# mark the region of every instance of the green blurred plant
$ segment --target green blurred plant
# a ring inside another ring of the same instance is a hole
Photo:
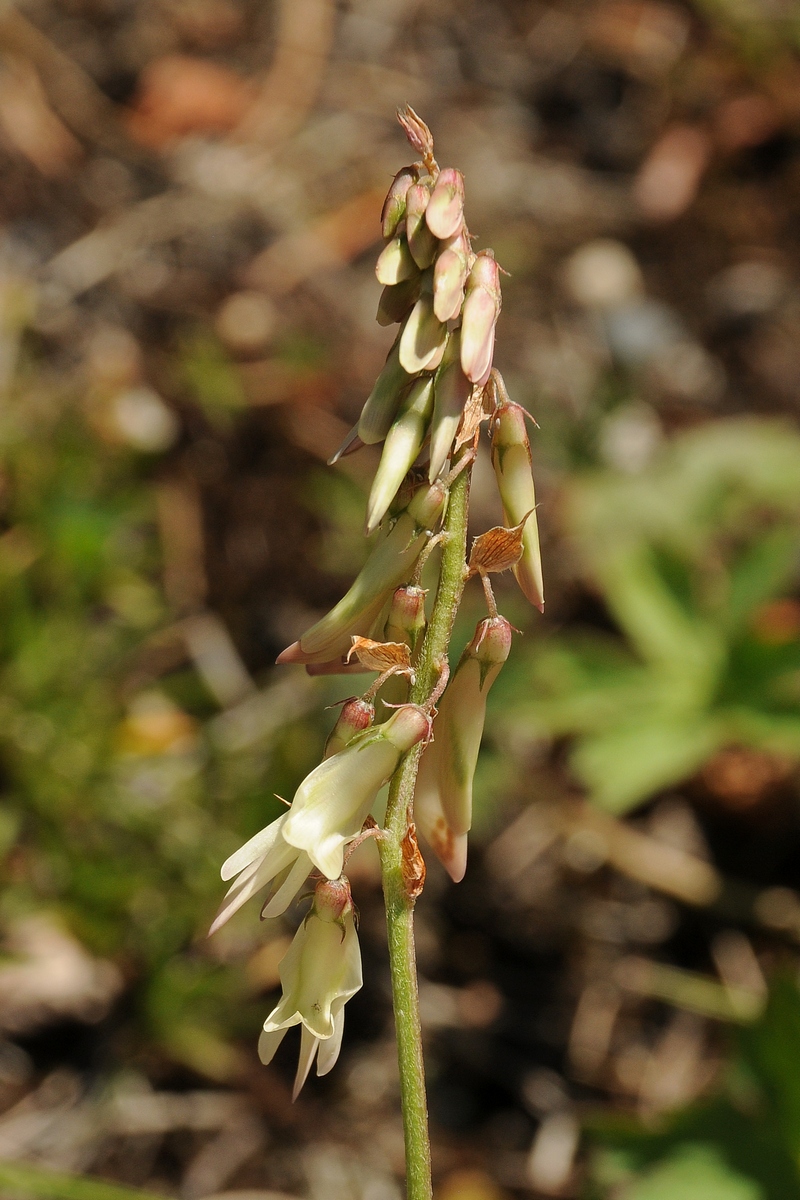
[[[587,1121],[587,1134],[594,1147],[587,1196],[612,1200],[786,1200],[800,1194],[800,1082],[796,1067],[800,1050],[800,993],[795,982],[787,977],[776,977],[762,1018],[741,1030],[714,1096],[672,1114],[655,1125],[617,1114],[602,1114]]]
[[[532,727],[543,735],[571,738],[571,768],[599,806],[623,813],[659,790],[688,778],[718,750],[728,746],[752,747],[793,762],[800,756],[800,607],[790,598],[800,576],[800,437],[792,428],[767,421],[734,420],[707,425],[678,437],[647,470],[635,476],[605,469],[578,476],[564,484],[564,519],[584,581],[601,599],[618,633],[585,629],[530,646],[524,661],[513,664],[499,685],[496,712],[528,737]]]

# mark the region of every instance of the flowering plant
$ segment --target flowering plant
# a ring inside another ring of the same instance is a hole
[[[361,987],[361,963],[349,884],[343,872],[350,851],[367,836],[376,837],[381,857],[401,1081],[409,1200],[431,1198],[430,1158],[414,947],[413,912],[425,878],[425,864],[417,842],[416,826],[456,882],[465,875],[472,802],[472,781],[482,737],[487,694],[510,652],[513,628],[497,610],[490,575],[512,569],[526,597],[541,610],[544,599],[526,413],[510,400],[493,360],[495,329],[501,307],[500,269],[490,248],[475,252],[464,217],[465,181],[457,169],[437,166],[430,130],[408,106],[397,115],[418,160],[397,172],[380,215],[385,244],[375,271],[383,289],[376,316],[381,324],[401,326],[357,424],[332,461],[374,442],[384,446],[367,505],[367,533],[386,528],[344,599],[279,656],[279,663],[302,664],[313,674],[364,669],[378,672],[363,696],[346,699],[320,764],[301,783],[287,812],[248,842],[223,864],[223,878],[234,880],[211,930],[216,929],[252,895],[271,884],[263,916],[284,913],[313,871],[317,878],[312,905],[280,967],[282,998],[265,1021],[258,1052],[268,1063],[290,1026],[302,1026],[296,1096],[316,1057],[318,1074],[329,1072],[340,1052],[346,1001]],[[467,562],[467,524],[471,473],[483,425],[487,423],[505,524],[476,537]],[[451,677],[447,650],[465,582],[480,577],[488,610]],[[375,725],[375,701],[388,679],[396,677],[407,695],[386,720]],[[438,586],[428,614],[421,568],[436,547],[441,547]],[[378,791],[391,780],[385,820],[379,828],[372,813]]]

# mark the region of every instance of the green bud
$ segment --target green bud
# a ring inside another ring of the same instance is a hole
[[[394,285],[418,275],[418,267],[410,251],[408,243],[404,237],[398,235],[382,251],[377,261],[375,270],[378,281],[385,285]]]
[[[472,385],[463,373],[460,362],[461,333],[460,328],[451,334],[440,366],[436,374],[434,384],[434,409],[431,424],[429,477],[432,482],[441,472],[450,453],[465,406],[471,394]]]
[[[430,266],[434,259],[438,245],[438,240],[429,228],[425,220],[425,214],[430,198],[430,189],[423,182],[409,188],[406,198],[406,234],[411,255],[419,268],[424,269]]]
[[[369,535],[377,528],[384,516],[402,481],[416,458],[424,441],[433,408],[433,376],[426,376],[418,379],[410,388],[400,407],[399,413],[386,437],[380,463],[374,479],[368,502],[366,531]]]
[[[413,652],[426,625],[425,602],[426,591],[417,585],[403,585],[395,590],[386,623],[384,637],[385,641],[405,642]]]
[[[385,200],[381,215],[382,233],[385,240],[391,239],[397,232],[398,227],[406,212],[406,196],[409,189],[419,178],[419,167],[415,164],[401,169],[395,176]]]
[[[544,605],[543,576],[536,511],[535,487],[531,467],[531,453],[526,429],[525,412],[518,404],[506,402],[496,408],[492,421],[492,461],[503,507],[505,524],[510,527],[519,524],[527,513],[531,513],[524,526],[522,556],[513,570],[522,590],[531,603],[543,611]]]
[[[383,368],[362,410],[357,429],[358,435],[365,444],[373,444],[384,439],[393,422],[403,395],[412,382],[414,373],[409,374],[400,363],[400,337],[398,337],[390,350]]]
[[[413,375],[422,371],[435,369],[442,360],[448,336],[447,327],[436,318],[433,309],[433,299],[430,293],[423,292],[404,325],[400,336],[399,357],[400,364],[405,371]]]
[[[421,281],[421,277],[418,273],[416,276],[395,285],[384,287],[379,302],[376,319],[380,325],[387,326],[404,320],[419,297]]]
[[[375,621],[396,587],[409,577],[426,541],[428,531],[432,529],[443,514],[448,493],[439,482],[418,489],[387,535],[379,540],[350,589],[334,608],[278,656],[277,663],[292,663],[327,662],[347,653],[351,646],[352,635],[368,636]]]

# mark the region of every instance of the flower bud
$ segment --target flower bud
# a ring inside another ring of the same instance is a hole
[[[435,369],[442,360],[448,336],[447,327],[438,320],[433,311],[433,299],[430,293],[423,292],[412,310],[401,332],[399,348],[399,359],[401,367],[412,376],[422,371]]]
[[[425,215],[427,225],[437,239],[447,239],[454,235],[461,227],[463,220],[464,194],[464,181],[461,172],[453,168],[445,168],[440,172],[432,193]]]
[[[369,396],[364,404],[357,428],[358,435],[364,444],[373,444],[384,439],[395,417],[401,398],[413,380],[413,375],[406,372],[400,362],[400,339],[397,338],[387,357],[385,365],[377,379]]]
[[[425,221],[425,214],[430,198],[430,189],[423,182],[410,187],[406,197],[406,232],[410,253],[419,268],[423,270],[432,264],[439,243]]]
[[[387,619],[385,630],[385,638],[390,641],[405,642],[414,651],[420,636],[426,625],[425,602],[426,591],[415,585],[403,585],[395,590]]]
[[[544,610],[543,575],[536,512],[535,488],[531,467],[531,456],[525,421],[525,411],[517,404],[504,402],[495,411],[492,421],[492,461],[507,525],[516,525],[530,512],[523,530],[523,547],[522,556],[514,568],[514,573],[523,592],[531,603]]]
[[[418,274],[418,267],[411,253],[405,237],[397,236],[387,245],[378,257],[375,270],[378,281],[385,285],[395,285],[401,282],[412,278]]]
[[[419,377],[411,387],[401,405],[398,415],[386,437],[381,460],[372,485],[367,507],[366,533],[370,534],[377,528],[384,516],[401,483],[417,456],[425,438],[433,409],[433,376]]]
[[[486,700],[490,689],[510,651],[512,628],[505,618],[500,616],[480,621],[472,640],[465,650],[442,698],[434,725],[434,741],[426,749],[421,763],[415,808],[415,820],[450,873],[466,863],[465,845],[458,840],[469,832],[472,821],[472,784],[484,727]]]
[[[354,736],[362,732],[373,724],[375,713],[374,705],[370,702],[359,697],[352,697],[345,701],[340,710],[338,718],[325,744],[324,757],[326,759],[344,749]]]
[[[419,177],[419,168],[415,164],[403,168],[396,174],[387,194],[381,214],[382,233],[385,240],[389,240],[396,234],[398,226],[405,215],[406,209],[406,195],[410,186],[416,182]]]
[[[395,588],[409,576],[426,540],[427,532],[436,524],[444,510],[447,494],[440,482],[417,489],[385,538],[380,540],[348,592],[331,611],[278,656],[278,663],[326,662],[347,653],[351,645],[351,636],[355,634],[368,635],[375,621]]]
[[[470,397],[472,386],[464,374],[460,364],[461,330],[457,329],[451,334],[440,366],[434,379],[434,408],[431,423],[429,479],[434,480],[443,469],[451,450],[465,406]]]
[[[395,285],[384,287],[379,302],[376,317],[379,324],[384,327],[404,320],[418,299],[420,293],[421,277],[418,275]]]
[[[428,733],[429,719],[422,710],[412,705],[402,705],[387,721],[356,736],[343,750],[326,759],[307,776],[296,792],[282,833],[286,842],[307,853],[315,867],[330,879],[338,878],[342,870],[344,845],[359,833],[380,789],[394,772],[402,755]]]
[[[334,1066],[339,1053],[343,1032],[345,1003],[362,987],[362,965],[348,881],[344,878],[323,882],[317,886],[312,907],[279,966],[282,994],[280,1001],[266,1019],[259,1041],[259,1057],[266,1065],[272,1060],[288,1029],[296,1025],[301,1025],[301,1046],[293,1096],[295,1100],[316,1057],[318,1075],[324,1075]]]
[[[312,907],[313,914],[325,923],[340,922],[347,912],[352,911],[353,907],[349,881],[344,875],[334,880],[323,879],[316,885]]]
[[[444,322],[456,318],[461,310],[466,282],[469,272],[469,260],[472,252],[462,231],[453,238],[437,257],[434,265],[433,288],[433,305],[435,314],[440,321]]]
[[[466,296],[462,311],[461,363],[465,375],[474,383],[482,386],[488,378],[492,363],[495,327],[501,309],[501,295],[499,283],[499,269],[491,251],[483,251],[476,258],[466,284]]]

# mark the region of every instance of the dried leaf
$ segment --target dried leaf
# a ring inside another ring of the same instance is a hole
[[[416,826],[411,823],[401,845],[402,855],[402,874],[407,896],[412,900],[416,900],[423,890],[426,876],[426,866],[420,850],[416,834]]]
[[[411,672],[410,647],[404,642],[383,642],[364,637],[353,635],[352,646],[347,656],[347,662],[354,653],[359,661],[366,669],[382,672],[390,670]]]
[[[479,574],[500,573],[510,569],[520,560],[523,550],[523,531],[531,510],[518,525],[510,529],[502,526],[495,527],[474,539],[469,562],[469,577]]]

